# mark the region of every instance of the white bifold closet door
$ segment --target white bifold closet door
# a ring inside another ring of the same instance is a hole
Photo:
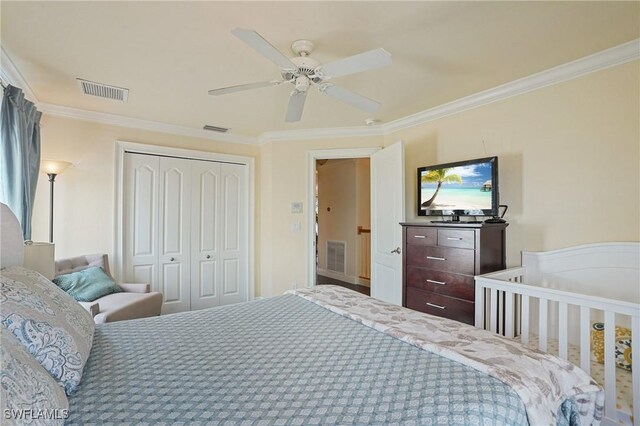
[[[191,310],[239,302],[247,300],[246,287],[247,276],[246,271],[246,257],[244,251],[247,230],[245,226],[247,206],[244,199],[241,195],[245,193],[244,165],[199,161],[192,161],[192,178],[198,182],[192,182],[191,207]]]
[[[245,165],[127,153],[125,157],[124,190],[124,230],[125,236],[124,277],[138,282],[151,282],[153,290],[163,292],[163,314],[210,307],[247,300],[247,215]]]

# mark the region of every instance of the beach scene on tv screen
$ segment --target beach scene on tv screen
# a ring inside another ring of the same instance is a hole
[[[492,197],[492,162],[446,168],[432,169],[421,172],[420,180],[421,190],[420,205],[422,210],[430,211],[451,210],[474,210],[491,209]]]

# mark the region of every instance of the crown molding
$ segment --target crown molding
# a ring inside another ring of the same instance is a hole
[[[490,89],[386,123],[374,126],[367,126],[271,131],[264,132],[258,137],[235,134],[214,133],[200,129],[68,107],[38,102],[37,98],[3,48],[1,50],[0,77],[7,82],[22,89],[28,99],[32,100],[44,113],[55,116],[95,122],[118,126],[233,143],[255,145],[278,141],[377,136],[384,136],[414,126],[549,86],[622,64],[640,59],[640,38],[614,47]]]
[[[640,59],[640,38],[597,53],[555,67],[472,95],[405,117],[381,125],[383,132],[387,134],[471,109],[475,108],[569,80],[588,74],[632,61]]]
[[[3,47],[0,44],[0,77],[5,82],[21,89],[27,99],[31,101],[35,104],[37,104],[38,100],[28,83],[23,77]]]
[[[200,129],[134,118],[111,114],[80,109],[44,103],[39,103],[38,107],[43,113],[51,116],[95,122],[115,126],[138,129],[169,134],[213,140],[221,142],[238,143],[242,144],[255,145],[258,143],[258,139],[254,137],[233,134],[212,132]]]
[[[260,144],[276,141],[282,141],[308,139],[322,139],[333,138],[379,136],[383,136],[383,131],[380,125],[374,126],[365,126],[349,127],[327,128],[305,129],[294,130],[272,131],[262,133],[259,138]]]

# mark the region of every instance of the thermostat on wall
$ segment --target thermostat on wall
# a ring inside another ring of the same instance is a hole
[[[303,203],[301,202],[292,202],[291,205],[291,213],[295,214],[299,214],[303,213]]]

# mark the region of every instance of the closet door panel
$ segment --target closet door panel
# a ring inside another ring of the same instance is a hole
[[[123,174],[123,198],[124,218],[123,222],[124,244],[123,268],[122,275],[124,282],[150,283],[152,291],[159,291],[158,272],[158,241],[157,237],[158,219],[158,202],[157,198],[159,181],[159,157],[130,153],[126,153],[124,157]]]
[[[220,208],[220,163],[193,160],[192,166],[191,247],[191,268],[192,272],[191,291],[191,310],[216,306],[220,305],[220,255],[219,250],[220,228],[219,224]]]
[[[159,221],[160,225],[158,234],[160,242],[159,257],[160,273],[160,287],[164,297],[162,313],[170,313],[190,310],[190,219],[191,197],[191,165],[189,160],[172,158],[160,158],[159,209]]]
[[[222,245],[220,254],[222,262],[222,290],[220,304],[238,303],[247,300],[246,288],[247,284],[246,270],[248,239],[246,226],[247,220],[247,201],[244,196],[245,192],[246,181],[245,172],[247,166],[223,163],[221,167],[221,184],[222,204],[221,215]]]

